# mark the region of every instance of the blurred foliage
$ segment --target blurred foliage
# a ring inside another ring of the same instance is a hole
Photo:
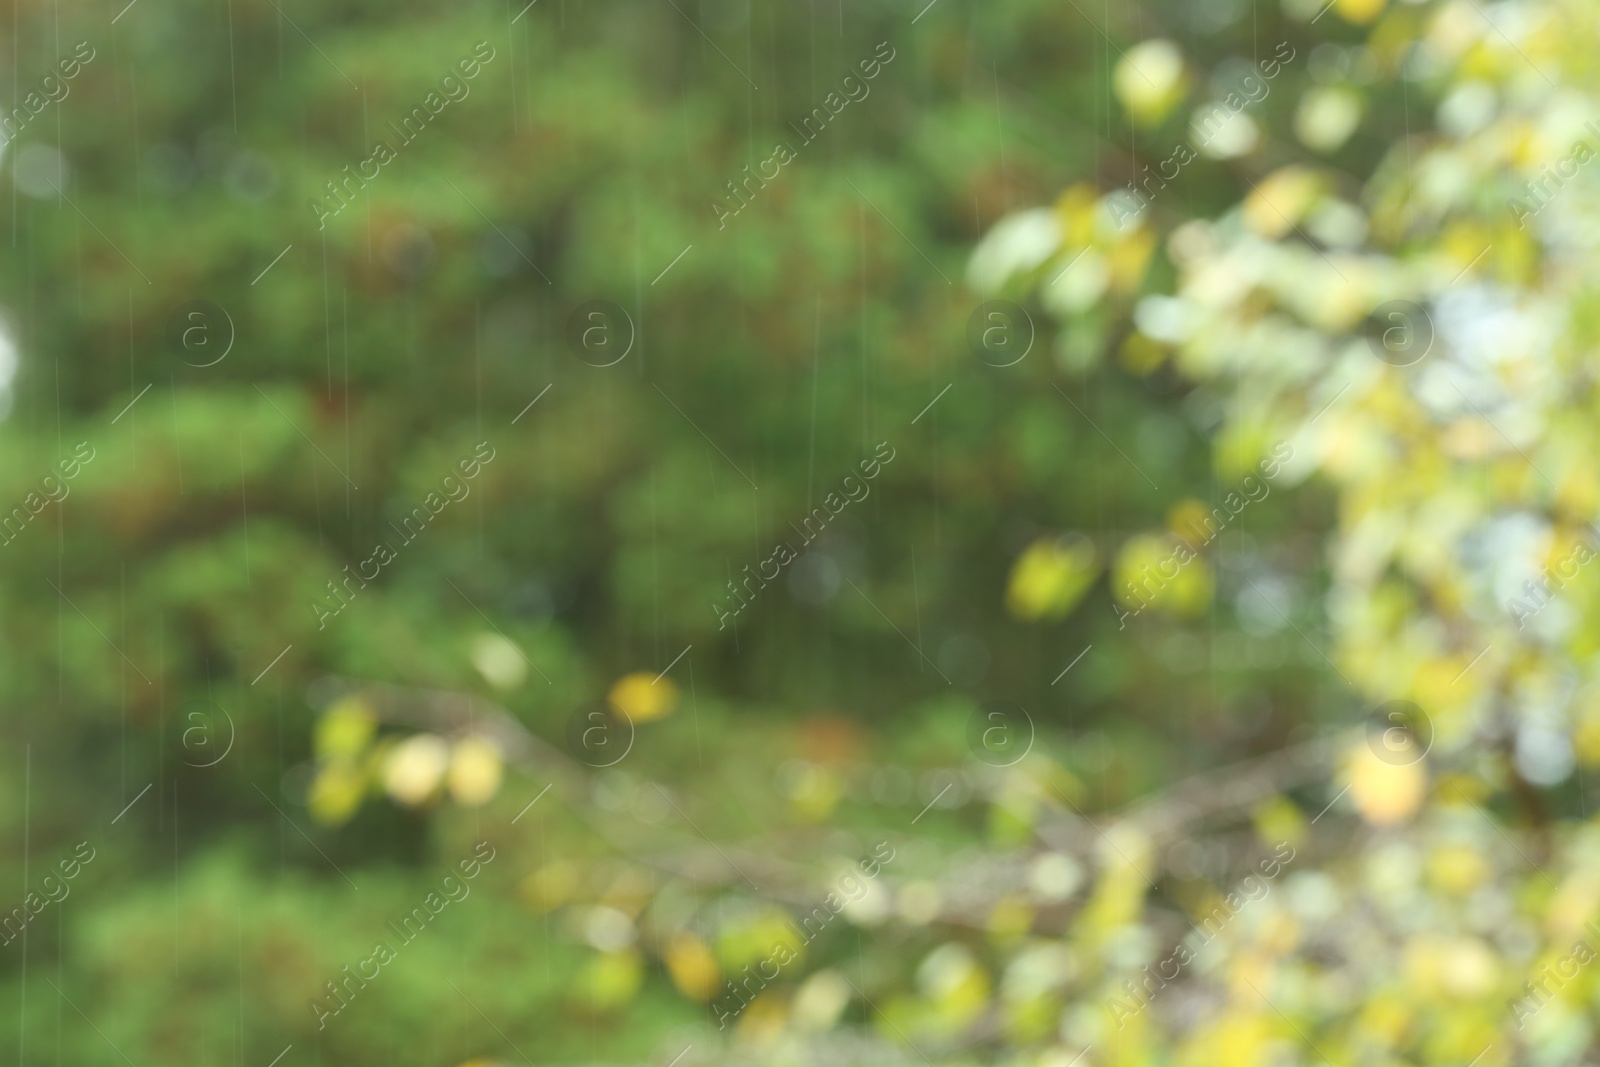
[[[0,1032],[28,1060],[194,1062],[464,1062],[714,1062],[1136,1064],[1577,1063],[1593,1039],[1594,974],[1567,970],[1600,888],[1580,769],[1600,760],[1592,574],[1569,564],[1600,508],[1590,422],[1592,174],[1545,179],[1588,136],[1591,5],[1563,2],[1148,3],[1110,13],[1036,0],[900,5],[379,5],[140,2],[117,14],[14,3],[13,99],[55,94],[0,156],[9,183],[2,498],[25,510],[0,562],[8,759],[0,761],[11,909],[59,893],[42,879],[86,840],[98,853],[3,951]],[[998,298],[1021,303],[1037,343],[1008,367],[970,348]],[[573,348],[598,300],[624,311],[628,356],[601,368]],[[177,344],[199,299],[225,358]],[[853,507],[832,507],[883,443],[895,450]],[[448,885],[480,841],[497,850],[458,902]],[[59,92],[41,80],[83,40],[93,52]],[[1015,762],[984,748],[998,721],[1030,742]],[[354,977],[379,940],[397,949],[377,976]],[[412,140],[390,130],[417,106],[432,114]],[[761,568],[781,542],[798,553],[775,578]],[[443,929],[395,932],[419,907]],[[321,1029],[311,1002],[348,1001]],[[749,601],[726,627],[714,604]]]
[[[1328,820],[1307,834],[1283,889],[1250,906],[1179,993],[1163,988],[1120,1030],[1084,1015],[1074,1036],[1114,1063],[1580,1063],[1594,1043],[1594,1014],[1595,824],[1588,815],[1581,768],[1592,765],[1595,602],[1586,572],[1599,496],[1585,411],[1592,409],[1592,290],[1584,269],[1596,231],[1594,185],[1580,171],[1600,146],[1589,63],[1570,42],[1593,28],[1597,11],[1588,4],[1338,3],[1314,46],[1287,30],[1301,59],[1262,99],[1248,149],[1233,156],[1237,206],[1201,216],[1185,212],[1178,188],[1105,189],[1091,230],[1076,232],[1047,211],[1029,210],[997,225],[974,257],[972,277],[988,293],[1034,293],[1048,306],[1057,273],[1090,250],[1128,241],[1127,225],[1160,235],[1163,279],[1109,325],[1105,350],[1139,353],[1129,373],[1173,372],[1211,402],[1219,480],[1279,439],[1293,450],[1280,481],[1318,480],[1333,489],[1336,509],[1325,567],[1267,543],[1240,575],[1251,596],[1320,650],[1354,731],[1314,812],[1352,807],[1367,829],[1355,833]],[[1127,973],[1166,955],[1167,938],[1093,965],[1111,996]],[[1071,332],[1101,305],[1053,309],[1063,366],[1081,365]],[[1131,116],[1152,122],[1149,87],[1128,76],[1114,84]],[[1146,900],[1145,928],[1163,928],[1165,885]],[[1149,540],[1127,540],[1114,569],[1134,571]],[[1321,571],[1328,586],[1321,598],[1293,595],[1294,586]],[[1167,42],[1145,42],[1120,60],[1126,71]],[[1285,5],[1289,18],[1316,21],[1319,5]],[[1167,137],[1183,138],[1181,110],[1166,123]],[[1257,820],[1262,842],[1289,834]],[[1196,93],[1194,131],[1208,102]]]

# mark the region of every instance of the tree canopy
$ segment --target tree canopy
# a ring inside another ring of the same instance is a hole
[[[1113,10],[1033,0],[899,4],[289,4],[138,0],[115,11],[15,2],[11,119],[0,116],[11,254],[2,258],[0,552],[6,737],[0,1039],[22,1062],[577,1063],[1436,1064],[1580,1063],[1593,1043],[1598,856],[1583,776],[1600,758],[1600,702],[1590,662],[1600,632],[1588,254],[1600,133],[1587,46],[1597,10],[1571,0],[1143,3]]]

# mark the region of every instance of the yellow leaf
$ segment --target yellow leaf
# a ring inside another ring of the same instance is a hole
[[[1095,186],[1088,182],[1077,182],[1070,186],[1059,196],[1053,209],[1061,236],[1059,251],[1063,253],[1094,243],[1097,211],[1101,197]]]
[[[1119,355],[1121,363],[1135,374],[1142,376],[1152,373],[1164,363],[1168,355],[1167,351],[1162,345],[1145,335],[1136,331],[1130,334],[1121,347]]]
[[[768,1043],[780,1035],[788,1019],[788,1009],[785,995],[775,990],[768,990],[759,994],[741,1014],[738,1027],[741,1038],[761,1044]]]
[[[1146,534],[1133,537],[1123,544],[1114,565],[1112,589],[1117,600],[1136,613],[1149,606],[1184,617],[1193,617],[1203,612],[1211,601],[1213,584],[1210,570],[1205,560],[1194,556],[1190,548],[1164,536]]]
[[[1185,1044],[1182,1057],[1178,1061],[1180,1067],[1212,1067],[1225,1064],[1231,1067],[1258,1067],[1269,1062],[1265,1055],[1273,1036],[1273,1022],[1260,1013],[1233,1009],[1205,1019]],[[1261,1002],[1248,987],[1244,987],[1243,1003]]]
[[[1364,820],[1375,825],[1393,825],[1409,819],[1419,808],[1426,792],[1427,777],[1423,759],[1403,766],[1382,761],[1363,741],[1353,748],[1348,759],[1351,798]]]
[[[1357,93],[1345,87],[1315,86],[1306,91],[1301,98],[1295,119],[1296,136],[1311,149],[1325,153],[1335,151],[1345,143],[1358,125],[1362,115],[1363,101]]]
[[[340,759],[326,762],[320,766],[308,792],[307,802],[309,811],[315,820],[326,825],[339,825],[347,821],[358,808],[366,786],[365,777],[354,763]]]
[[[1245,199],[1243,206],[1244,219],[1251,229],[1262,236],[1275,240],[1283,237],[1306,216],[1322,192],[1323,182],[1319,175],[1305,167],[1289,166],[1280,169],[1264,178]]]
[[[1029,546],[1017,560],[1012,569],[1006,592],[1006,607],[1014,617],[1027,621],[1064,618],[1077,604],[1100,572],[1093,545],[1085,538],[1075,536],[1058,539],[1041,539]]]
[[[1591,767],[1600,763],[1600,703],[1591,698],[1582,704],[1579,718],[1574,731],[1573,744],[1579,760],[1585,766]]]
[[[1027,935],[1033,923],[1035,915],[1034,909],[1023,895],[1013,893],[1002,896],[988,915],[987,929],[991,940],[1000,946],[1013,946]]]
[[[1479,940],[1469,937],[1449,938],[1431,934],[1414,937],[1405,945],[1404,970],[1408,988],[1429,997],[1452,997],[1460,999],[1473,999],[1488,995],[1498,980],[1498,966],[1491,951]]]
[[[1113,88],[1119,100],[1136,122],[1145,125],[1154,125],[1162,120],[1183,96],[1184,70],[1182,56],[1175,44],[1165,39],[1152,39],[1140,43],[1127,51],[1114,69]]]
[[[1168,530],[1195,549],[1202,547],[1207,540],[1206,531],[1216,526],[1209,506],[1198,499],[1187,497],[1179,500],[1169,508],[1166,519]],[[1207,521],[1212,520],[1208,528]]]
[[[329,759],[344,757],[354,759],[370,742],[377,728],[376,717],[366,702],[359,697],[351,696],[340,700],[326,710],[316,723],[313,749],[320,758]]]
[[[966,1025],[982,1012],[989,999],[990,987],[989,976],[969,949],[957,942],[947,942],[930,953],[919,966],[916,973],[916,983],[923,996],[936,1007],[939,1023],[954,1029]]]
[[[1428,872],[1431,882],[1440,892],[1464,898],[1486,881],[1492,872],[1482,851],[1463,843],[1441,845],[1431,852],[1428,859]]]
[[[844,783],[838,771],[831,767],[815,764],[808,764],[796,777],[789,796],[791,807],[797,816],[809,822],[821,822],[831,813],[844,792]]]
[[[1356,25],[1364,25],[1373,21],[1386,5],[1386,0],[1338,0],[1334,8],[1342,19]]]
[[[515,644],[500,634],[484,632],[473,639],[469,655],[473,665],[491,686],[503,690],[514,689],[522,684],[528,674],[528,660]]]
[[[1156,245],[1156,236],[1150,228],[1138,225],[1125,238],[1112,245],[1107,255],[1112,287],[1121,292],[1131,293],[1136,291],[1144,277]]]
[[[722,974],[710,949],[704,941],[692,933],[680,930],[672,935],[663,954],[672,981],[684,995],[700,1001],[708,1001],[720,990]]]
[[[643,978],[643,964],[637,952],[631,949],[624,951],[598,954],[590,960],[578,977],[576,988],[584,1005],[592,1010],[603,1011],[615,1010],[629,1003],[637,993]]]
[[[635,723],[649,721],[669,715],[676,708],[679,697],[678,690],[670,679],[645,672],[633,672],[619,679],[612,687],[608,695],[608,701]]]
[[[1276,796],[1259,805],[1252,814],[1257,833],[1262,842],[1270,846],[1283,841],[1297,848],[1307,836],[1308,825],[1303,813],[1293,802],[1282,796]]]
[[[582,872],[576,864],[570,861],[561,860],[550,863],[524,878],[519,887],[520,894],[529,905],[541,912],[549,912],[573,899],[579,887]]]
[[[838,971],[826,969],[809,976],[800,987],[793,1005],[794,1022],[802,1028],[816,1032],[828,1031],[834,1026],[851,999],[851,988],[847,979]]]
[[[469,806],[482,806],[498,792],[502,779],[502,762],[498,749],[488,741],[478,737],[468,737],[457,744],[452,754],[448,775],[448,785],[452,798],[458,803]]]
[[[1583,931],[1584,926],[1594,915],[1597,900],[1600,900],[1600,873],[1590,867],[1569,874],[1546,906],[1545,921],[1546,928],[1553,940],[1562,941],[1579,936]]]
[[[448,766],[450,748],[442,738],[431,734],[418,734],[399,743],[389,753],[383,771],[385,788],[391,797],[408,806],[417,806],[427,801],[439,786]]]
[[[1403,1044],[1405,1035],[1412,1023],[1416,1009],[1402,997],[1380,995],[1369,999],[1361,1009],[1357,1024],[1363,1033],[1370,1034],[1385,1047],[1398,1047]]]

